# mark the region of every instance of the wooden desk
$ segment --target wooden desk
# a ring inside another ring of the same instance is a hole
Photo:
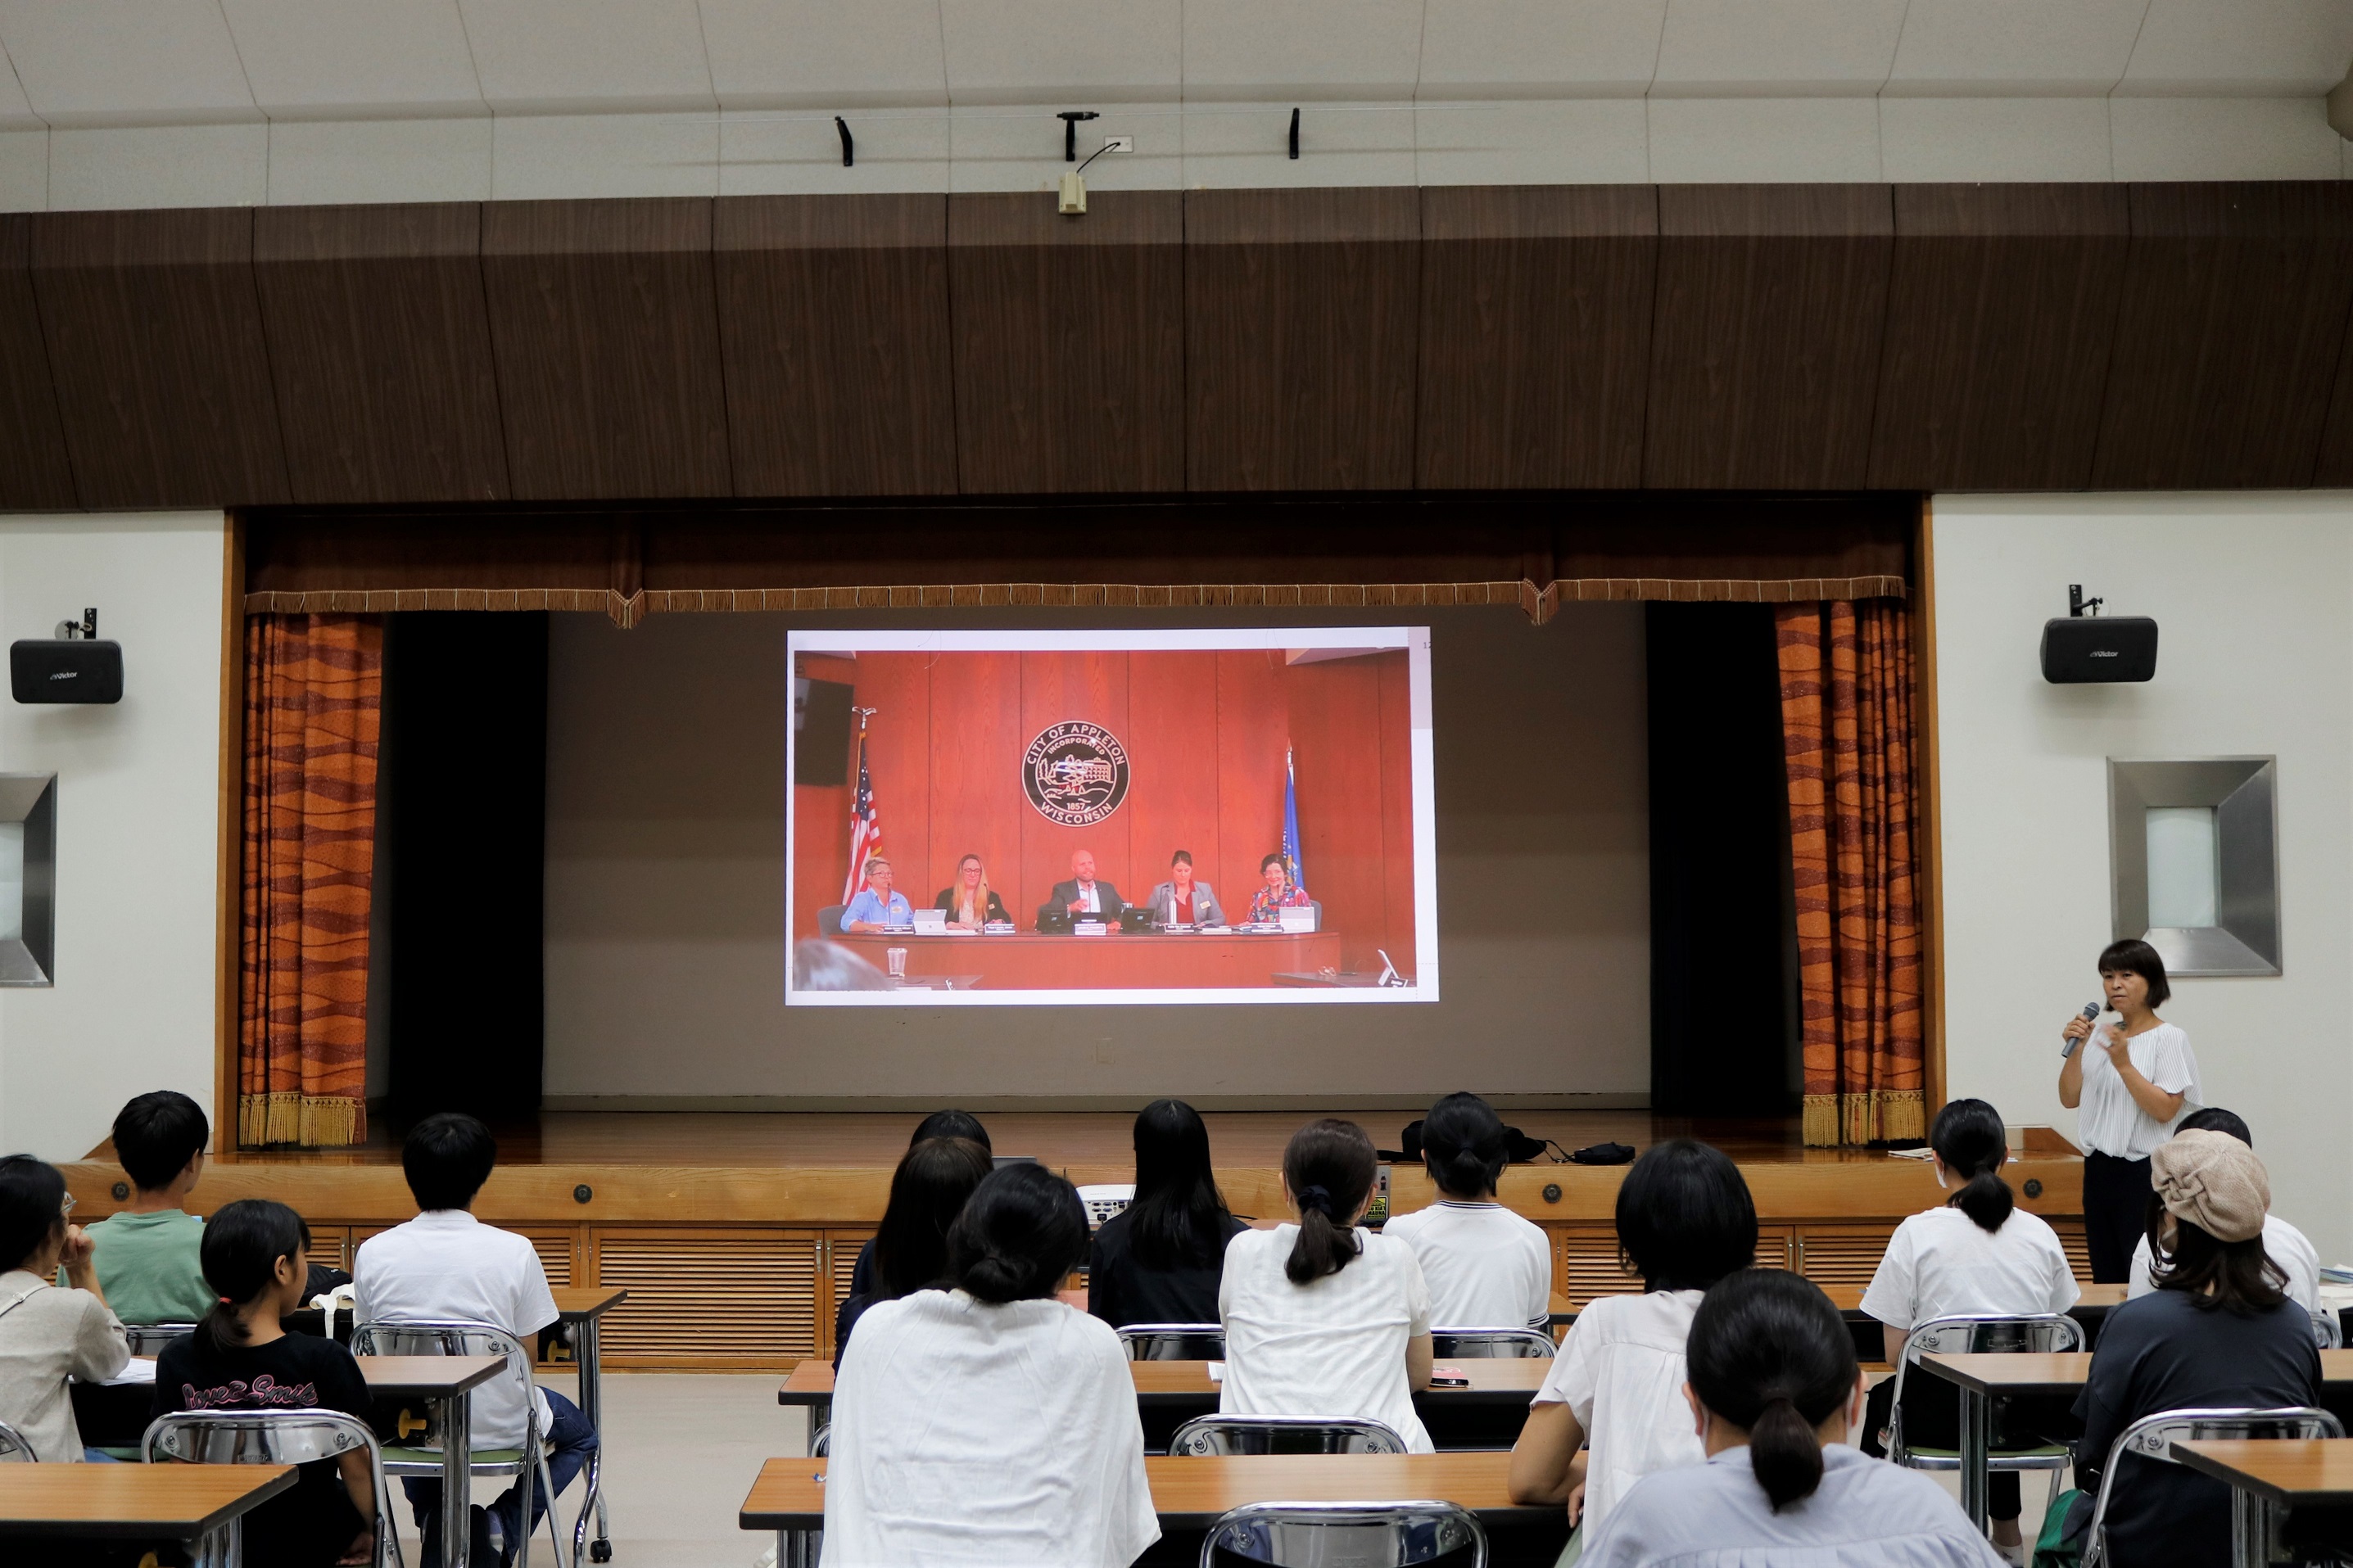
[[[1341,938],[1329,931],[1296,935],[1111,933],[1099,937],[1021,933],[966,937],[853,934],[832,938],[881,969],[887,969],[887,949],[902,947],[908,951],[907,974],[912,978],[978,974],[985,989],[1108,989],[1244,987],[1272,988],[1276,972],[1316,972],[1341,964]]]
[[[510,1372],[508,1361],[502,1356],[363,1356],[355,1358],[372,1394],[379,1398],[420,1400],[435,1406],[434,1421],[442,1437],[442,1560],[451,1568],[467,1568],[470,1542],[470,1476],[465,1436],[470,1430],[470,1390]]]
[[[293,1486],[298,1473],[291,1466],[228,1465],[0,1464],[0,1540],[71,1538],[183,1542],[200,1568],[232,1568],[243,1560],[241,1519],[248,1510]]]
[[[2079,1389],[2087,1376],[2092,1358],[2089,1353],[1971,1353],[1921,1356],[1918,1366],[1956,1384],[1959,1390],[1959,1449],[1961,1501],[1966,1513],[1981,1531],[1987,1523],[1989,1471],[1988,1468],[1992,1398],[2002,1396],[2069,1394]]]
[[[586,1489],[580,1507],[585,1510],[594,1504],[596,1529],[591,1547],[594,1561],[608,1561],[610,1552],[607,1505],[601,1489],[601,1470],[604,1455],[601,1418],[601,1316],[626,1301],[628,1290],[610,1287],[567,1287],[551,1289],[561,1323],[570,1328],[576,1370],[577,1406],[598,1437],[598,1445],[586,1468]]]
[[[2214,1440],[2175,1442],[2171,1454],[2184,1465],[2224,1481],[2232,1488],[2232,1539],[2234,1565],[2267,1565],[2287,1514],[2295,1508],[2345,1508],[2353,1505],[2353,1439],[2267,1441]]]
[[[1556,1507],[1522,1507],[1510,1501],[1507,1485],[1509,1456],[1504,1452],[1394,1456],[1242,1456],[1187,1458],[1147,1455],[1145,1473],[1165,1538],[1143,1561],[1196,1562],[1200,1536],[1224,1511],[1257,1501],[1347,1501],[1435,1499],[1457,1503],[1476,1514],[1493,1535],[1521,1538],[1535,1550],[1504,1552],[1497,1557],[1552,1563],[1567,1536],[1566,1511]],[[813,1536],[822,1531],[825,1459],[771,1458],[756,1479],[738,1515],[741,1529],[778,1531],[780,1568],[807,1563]]]

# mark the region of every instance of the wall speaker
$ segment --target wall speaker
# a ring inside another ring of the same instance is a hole
[[[24,639],[13,643],[10,649],[12,692],[16,702],[27,704],[114,704],[123,696],[123,665],[120,644],[112,640],[78,639]]]
[[[2051,619],[2045,623],[2041,644],[2041,668],[2046,682],[2062,684],[2144,682],[2154,679],[2158,637],[2157,622],[2148,616],[2100,616],[2096,612],[2104,601],[2096,597],[2085,599],[2081,584],[2070,584],[2070,616]]]

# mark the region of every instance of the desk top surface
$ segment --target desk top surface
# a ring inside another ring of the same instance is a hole
[[[509,1371],[509,1363],[503,1356],[385,1356],[355,1357],[372,1394],[382,1396],[447,1397],[470,1390]]]
[[[552,1289],[551,1293],[557,1306],[560,1321],[574,1321],[599,1316],[626,1300],[628,1292],[624,1289],[607,1287],[562,1287]]]
[[[2353,1505],[2353,1439],[2274,1440],[2208,1440],[2175,1442],[2172,1452],[2183,1464],[2289,1507]]]
[[[291,1466],[83,1464],[30,1465],[0,1465],[0,1536],[65,1534],[194,1539],[292,1486],[298,1473]]]
[[[1551,1516],[1561,1511],[1553,1507],[1523,1508],[1511,1502],[1508,1492],[1509,1452],[1480,1452],[1416,1455],[1145,1457],[1145,1468],[1156,1513],[1165,1525],[1201,1528],[1231,1508],[1256,1501],[1346,1501],[1434,1499],[1454,1502],[1489,1519],[1500,1515]],[[822,1522],[826,1459],[770,1458],[755,1480],[739,1513],[740,1527],[748,1530],[814,1529]]]
[[[1417,1394],[1417,1399],[1494,1399],[1500,1396],[1528,1399],[1535,1393],[1553,1363],[1546,1358],[1464,1358],[1440,1363],[1460,1369],[1470,1383],[1467,1388],[1435,1387]],[[1150,1361],[1127,1363],[1139,1398],[1208,1398],[1218,1394],[1221,1385],[1208,1375],[1211,1363],[1200,1361]],[[812,1404],[832,1398],[836,1383],[832,1367],[824,1360],[813,1359],[799,1362],[779,1389],[778,1403],[788,1405]]]
[[[2080,1387],[2086,1379],[2092,1359],[2088,1352],[2064,1353],[1997,1353],[1931,1354],[1922,1357],[1917,1364],[1964,1388],[1982,1393],[2001,1394],[2070,1392]]]

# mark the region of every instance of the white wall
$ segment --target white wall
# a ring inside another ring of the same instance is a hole
[[[2099,994],[2094,958],[2111,938],[2105,759],[2276,754],[2284,973],[2278,977],[2182,979],[2162,1014],[2187,1029],[2200,1063],[2206,1100],[2244,1115],[2273,1176],[2275,1209],[2310,1233],[2327,1262],[2353,1257],[2353,495],[1938,498],[1934,523],[1949,1092],[1991,1100],[2010,1121],[2075,1125],[2057,1101],[2058,1034],[2071,1014]],[[2036,651],[2042,621],[2064,613],[2069,583],[2105,597],[2110,613],[2153,615],[2161,626],[2158,677],[2147,685],[2052,687],[2040,679]]]
[[[31,707],[0,700],[0,771],[58,773],[58,920],[54,988],[0,991],[0,1149],[77,1159],[106,1137],[113,1114],[130,1095],[165,1087],[187,1092],[214,1113],[215,889],[224,518],[219,512],[0,518],[0,639],[49,637],[57,622],[97,605],[100,634],[123,645],[126,692],[119,706]]]

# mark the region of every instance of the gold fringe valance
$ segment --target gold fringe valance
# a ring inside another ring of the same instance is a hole
[[[1854,1145],[1883,1142],[1923,1140],[1926,1135],[1925,1096],[1920,1090],[1875,1090],[1857,1093],[1809,1094],[1803,1098],[1801,1141],[1808,1146]]]
[[[306,1147],[342,1146],[357,1142],[364,1102],[349,1097],[316,1097],[288,1091],[238,1097],[238,1144],[242,1147],[292,1144]]]

